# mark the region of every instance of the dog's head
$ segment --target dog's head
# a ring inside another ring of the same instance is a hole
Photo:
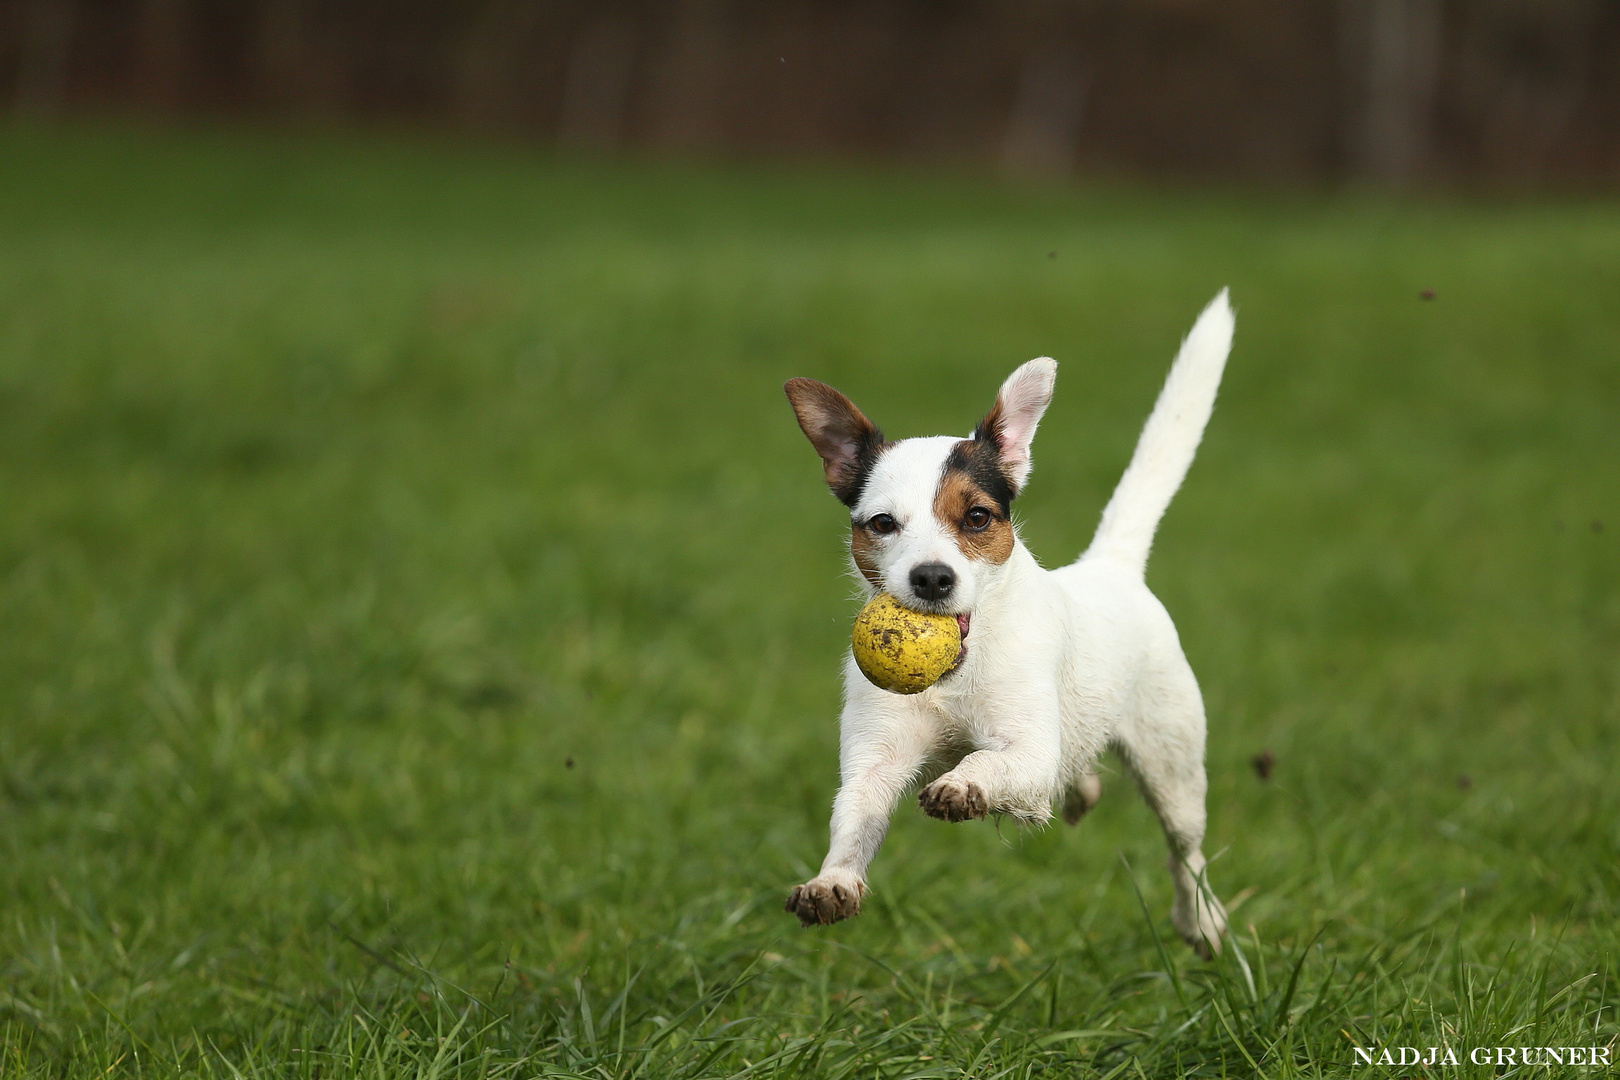
[[[1009,507],[1024,485],[1031,469],[1030,444],[1053,391],[1057,364],[1047,357],[1024,363],[1003,384],[993,406],[969,438],[928,437],[889,442],[848,398],[824,383],[800,377],[784,385],[800,425],[821,458],[829,488],[851,510],[851,553],[856,566],[870,584],[917,610],[963,617],[971,614],[984,589],[1012,555],[1016,544]]]

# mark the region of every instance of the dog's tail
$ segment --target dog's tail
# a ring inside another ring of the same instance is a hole
[[[1156,528],[1190,467],[1212,410],[1233,336],[1234,315],[1224,288],[1201,314],[1184,341],[1136,447],[1132,459],[1104,511],[1092,544],[1080,558],[1108,558],[1143,574]]]

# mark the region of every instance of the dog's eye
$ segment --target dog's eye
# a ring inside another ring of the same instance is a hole
[[[968,528],[975,530],[981,530],[988,526],[992,518],[991,513],[984,507],[975,506],[966,513],[965,522]]]
[[[890,514],[877,514],[867,522],[867,526],[873,531],[880,534],[889,534],[898,530],[898,523]]]

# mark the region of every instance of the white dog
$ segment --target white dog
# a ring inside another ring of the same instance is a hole
[[[900,794],[921,780],[920,807],[930,816],[953,822],[1003,813],[1031,823],[1046,822],[1059,798],[1071,825],[1096,803],[1101,791],[1093,765],[1112,746],[1126,763],[1165,830],[1175,895],[1171,921],[1183,938],[1206,956],[1220,949],[1226,915],[1205,881],[1205,718],[1200,692],[1168,613],[1143,582],[1154,530],[1193,460],[1211,411],[1232,339],[1234,317],[1224,290],[1201,314],[1181,349],[1089,549],[1071,566],[1044,570],[1017,537],[1008,509],[1031,473],[1030,444],[1053,392],[1057,364],[1047,357],[1024,363],[1003,383],[993,407],[969,438],[927,437],[891,442],[841,393],[812,379],[793,379],[784,387],[803,430],[822,459],[827,483],[852,514],[851,555],[870,595],[883,590],[914,610],[955,616],[964,631],[964,652],[954,669],[922,694],[903,696],[877,689],[846,656],[840,754],[841,783],[832,812],[830,849],[817,877],[794,889],[785,906],[806,925],[831,923],[859,913],[867,874]]]

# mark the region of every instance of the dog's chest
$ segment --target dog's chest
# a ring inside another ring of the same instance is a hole
[[[925,702],[927,715],[933,726],[933,744],[943,750],[964,753],[997,743],[996,730],[998,711],[988,696],[969,687],[950,687],[942,685],[929,694]]]

